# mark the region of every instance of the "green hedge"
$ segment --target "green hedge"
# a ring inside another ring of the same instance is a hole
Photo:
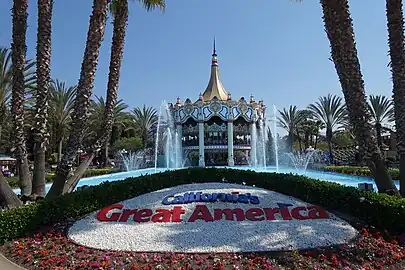
[[[102,169],[90,169],[85,172],[84,177],[87,177],[98,176],[113,173],[119,172],[122,171],[118,169],[104,168]],[[17,176],[13,177],[7,177],[6,179],[9,184],[12,188],[18,188],[19,186],[19,177]],[[46,182],[48,183],[52,183],[54,179],[55,176],[54,173],[49,173],[46,178]]]
[[[366,167],[348,166],[324,166],[317,169],[324,171],[353,175],[361,176],[372,177],[370,170]],[[397,169],[389,169],[389,172],[393,180],[399,180],[399,170]]]
[[[121,181],[107,182],[51,200],[46,200],[35,204],[0,212],[0,242],[10,240],[40,228],[45,225],[50,225],[70,219],[78,219],[105,206],[149,192],[182,184],[209,182],[221,182],[223,178],[232,183],[244,183],[272,190],[299,198],[307,202],[320,205],[330,210],[338,210],[354,216],[380,229],[387,229],[393,233],[405,231],[405,200],[399,198],[367,191],[361,191],[355,188],[347,187],[334,183],[310,179],[305,177],[290,174],[260,173],[228,169],[202,168],[192,168],[181,170],[161,173],[125,179]],[[363,196],[365,200],[361,200]]]

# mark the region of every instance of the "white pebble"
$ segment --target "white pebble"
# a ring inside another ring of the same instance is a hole
[[[68,236],[75,242],[90,247],[101,249],[150,252],[243,252],[291,250],[320,247],[345,243],[357,235],[357,231],[349,224],[330,213],[328,219],[284,220],[280,216],[278,220],[250,221],[229,221],[224,219],[211,222],[197,219],[194,223],[188,221],[196,206],[203,204],[213,213],[213,208],[240,208],[245,211],[251,208],[277,208],[277,203],[292,204],[291,209],[297,206],[305,206],[310,205],[295,198],[271,191],[242,185],[222,183],[204,183],[178,186],[146,194],[121,202],[125,209],[170,209],[174,206],[183,206],[186,212],[182,217],[183,221],[178,223],[155,223],[151,222],[137,223],[130,218],[128,222],[99,222],[96,217],[98,211],[76,222],[69,230]],[[179,195],[193,191],[199,191],[209,193],[228,193],[233,192],[250,193],[259,197],[260,204],[228,203],[221,202],[193,203],[178,205],[162,205],[163,197],[174,194]]]

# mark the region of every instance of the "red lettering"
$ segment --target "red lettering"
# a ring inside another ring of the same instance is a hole
[[[172,214],[171,219],[172,222],[181,222],[182,220],[181,215],[186,213],[185,212],[185,211],[183,207],[179,206],[175,206],[172,210]]]
[[[130,216],[135,215],[137,213],[137,209],[124,209],[122,214],[119,220],[119,222],[127,222]]]
[[[243,210],[239,208],[234,208],[236,209],[214,209],[214,220],[221,220],[224,214],[225,216],[225,220],[228,220],[233,221],[236,216],[236,218],[237,221],[241,221],[245,220],[244,210],[243,212]]]
[[[278,208],[263,208],[264,211],[266,215],[266,219],[269,220],[276,220],[275,215],[275,214],[280,213],[280,209]]]
[[[309,211],[308,215],[310,219],[328,219],[329,217],[329,215],[327,211],[322,208],[318,206],[308,206],[307,208]]]
[[[195,209],[188,221],[189,222],[194,222],[199,219],[203,220],[207,222],[211,222],[214,220],[211,214],[208,209],[205,205],[197,205],[195,208]]]
[[[300,212],[301,211],[306,211],[307,209],[306,207],[300,206],[301,207],[296,207],[291,210],[291,215],[294,219],[301,220],[305,220],[310,218],[307,216],[302,215]]]
[[[288,207],[281,207],[280,210],[281,215],[284,221],[285,220],[292,220],[292,218],[289,211]]]
[[[139,223],[146,222],[150,221],[150,218],[152,214],[153,213],[151,209],[140,209],[134,216],[134,221]]]
[[[252,208],[247,210],[245,215],[247,220],[254,221],[262,221],[266,218],[262,216],[264,213],[262,209],[258,208]]]
[[[117,212],[111,213],[111,214],[108,218],[107,215],[111,210],[121,210],[124,206],[121,204],[115,204],[113,205],[107,206],[105,207],[97,213],[97,219],[102,222],[117,222],[120,217],[121,213]]]
[[[166,209],[157,209],[155,212],[157,213],[153,215],[151,221],[156,223],[157,222],[170,222],[171,215],[171,211]]]

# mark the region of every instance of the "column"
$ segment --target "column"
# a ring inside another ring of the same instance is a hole
[[[233,122],[228,122],[228,166],[234,166],[234,155],[233,138]]]
[[[176,128],[177,130],[177,136],[176,159],[176,168],[184,167],[183,166],[183,153],[182,136],[182,124],[177,124]]]
[[[250,160],[250,165],[251,165],[255,167],[257,166],[256,147],[256,143],[257,135],[256,124],[253,122],[249,124],[250,126],[251,143]]]
[[[204,122],[200,122],[198,123],[199,129],[199,166],[201,167],[205,167],[204,147]]]

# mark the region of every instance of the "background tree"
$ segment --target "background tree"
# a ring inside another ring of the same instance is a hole
[[[343,123],[346,116],[346,112],[343,100],[341,97],[334,95],[328,94],[327,96],[323,96],[319,97],[318,101],[314,103],[309,105],[308,108],[312,113],[317,120],[322,122],[326,129],[326,139],[328,146],[330,161],[333,164],[333,151],[332,140],[334,131],[342,126]]]
[[[371,113],[372,122],[374,126],[376,132],[377,140],[378,145],[381,150],[383,149],[382,138],[382,132],[384,128],[383,125],[384,122],[389,122],[393,121],[394,117],[394,113],[392,103],[387,97],[379,95],[369,95],[369,109]]]
[[[270,128],[271,127],[267,127],[267,135],[266,148],[266,152],[267,164],[271,165],[275,164],[275,153],[276,155],[274,144],[274,140],[272,132]]]
[[[153,135],[152,135],[155,131],[157,126],[158,120],[158,116],[157,111],[155,108],[151,107],[146,107],[144,104],[143,108],[134,108],[131,112],[134,118],[134,127],[136,130],[137,128],[141,138],[145,150],[148,146],[149,138],[153,137]]]
[[[62,157],[63,144],[69,131],[70,126],[71,122],[71,114],[73,110],[74,99],[76,95],[77,90],[77,86],[68,86],[63,82],[56,79],[50,83],[49,122],[51,127],[52,135],[51,139],[55,142],[54,144],[57,148],[57,161],[59,162]]]
[[[4,47],[0,47],[0,144],[5,143],[2,140],[2,134],[4,126],[7,125],[7,117],[12,115],[8,112],[10,109],[10,104],[12,89],[12,75],[13,71],[12,68],[11,51]],[[31,90],[35,89],[36,85],[35,66],[35,62],[29,60],[25,63],[24,74],[24,78],[25,90]]]
[[[279,111],[280,117],[277,117],[278,122],[277,125],[282,128],[286,130],[288,132],[287,147],[290,152],[294,151],[293,150],[293,144],[295,136],[297,133],[298,126],[300,122],[304,120],[306,116],[303,112],[304,111],[300,110],[295,106],[291,105],[288,109],[283,107],[283,111]]]

